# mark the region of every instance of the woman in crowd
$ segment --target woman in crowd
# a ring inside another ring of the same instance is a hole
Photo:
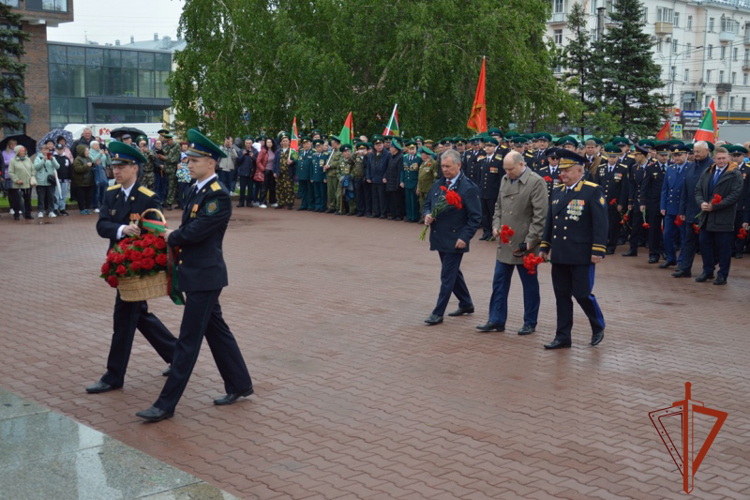
[[[2,151],[3,160],[2,171],[2,176],[4,180],[4,188],[8,191],[8,195],[10,198],[10,190],[13,189],[12,182],[9,176],[8,171],[11,159],[16,155],[14,149],[17,145],[17,141],[14,139],[9,139],[5,150]],[[14,216],[13,200],[9,198],[11,203],[10,214]]]
[[[176,174],[178,183],[178,208],[185,210],[185,201],[192,183],[188,167],[188,154],[187,156],[188,143],[184,141],[180,143],[181,147],[181,157],[177,172]]]
[[[32,208],[31,201],[31,188],[36,185],[35,170],[24,146],[17,145],[14,149],[15,156],[10,161],[8,172],[13,186],[10,192],[10,199],[13,204],[14,214],[14,219],[19,220],[22,211],[26,219],[33,219],[31,212]]]
[[[264,177],[265,173],[264,168],[262,168],[259,162],[260,154],[263,150],[265,148],[261,145],[257,148],[253,145],[257,153],[255,161],[257,161],[252,179],[252,183],[250,197],[255,207],[259,207],[261,203],[265,204],[265,200]]]
[[[98,141],[91,141],[90,145],[90,158],[93,164],[94,177],[95,185],[93,191],[93,207],[95,213],[99,213],[100,207],[103,203],[106,191],[109,185],[109,179],[107,178],[105,169],[109,166],[111,160],[104,150],[102,150]]]
[[[55,144],[55,153],[53,157],[59,165],[57,172],[58,181],[59,185],[55,192],[57,196],[57,202],[56,209],[58,215],[68,216],[66,209],[66,204],[72,176],[72,162],[65,154],[65,147],[61,144]]]
[[[266,208],[266,194],[268,194],[268,201],[273,208],[277,207],[276,198],[276,183],[273,171],[274,160],[277,153],[278,146],[273,139],[267,138],[264,142],[263,147],[258,157],[257,163],[257,170],[264,171],[264,184],[260,199],[260,208]]]
[[[57,187],[57,180],[56,171],[60,166],[53,157],[54,149],[54,142],[50,140],[42,146],[41,151],[37,154],[34,162],[38,208],[37,218],[44,218],[45,211],[51,219],[56,217],[54,210],[55,191]]]
[[[76,200],[78,201],[79,210],[81,215],[91,215],[91,210],[94,186],[95,182],[93,168],[93,163],[89,156],[89,148],[83,144],[79,144],[76,149],[76,155],[73,165],[72,183],[74,187]]]
[[[156,140],[154,144],[153,155],[152,154],[153,170],[155,183],[154,184],[154,190],[158,196],[162,205],[164,204],[168,193],[168,177],[165,171],[165,162],[159,158],[159,155],[164,156],[163,145],[162,140]]]
[[[297,155],[290,147],[290,137],[285,133],[281,139],[281,147],[276,156],[273,166],[273,174],[276,178],[278,185],[278,193],[279,203],[275,208],[280,209],[286,206],[288,210],[292,210],[294,199],[294,177],[297,160]]]

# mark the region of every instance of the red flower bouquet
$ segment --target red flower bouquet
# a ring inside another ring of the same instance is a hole
[[[167,246],[163,239],[150,234],[144,236],[136,237],[129,237],[122,240],[108,252],[106,260],[101,269],[100,277],[106,280],[110,286],[117,287],[121,278],[134,278],[144,276],[152,276],[161,271],[166,271],[168,263]]]
[[[462,200],[459,194],[453,190],[448,190],[446,186],[441,186],[442,193],[438,200],[434,206],[430,215],[434,219],[436,219],[440,213],[452,206],[459,210],[462,209]],[[428,227],[426,224],[420,236],[420,240],[424,242]]]
[[[508,244],[510,241],[510,237],[511,239],[514,234],[514,230],[512,229],[507,225],[503,225],[501,228],[500,234],[501,240],[501,244]]]
[[[683,225],[684,221],[678,216],[676,216],[674,221],[674,225],[677,227],[679,227]]]
[[[533,254],[529,254],[523,257],[523,265],[529,275],[535,275],[537,271],[537,266],[545,261],[542,257],[536,256]]]
[[[747,239],[748,235],[747,229],[741,228],[740,227],[738,235],[738,239],[743,240],[743,241]]]
[[[722,197],[718,194],[714,194],[713,199],[712,197],[711,203],[712,205],[716,205],[722,202]]]
[[[546,176],[542,179],[545,181],[549,183],[550,183],[554,182],[553,178],[550,177],[550,176]]]

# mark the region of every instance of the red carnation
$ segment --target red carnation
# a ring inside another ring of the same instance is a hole
[[[455,191],[447,191],[445,195],[446,201],[449,205],[455,206],[459,211],[462,207],[462,201],[460,195]]]
[[[168,260],[167,254],[160,254],[156,256],[155,260],[156,264],[163,267],[167,266]]]
[[[643,228],[647,229],[651,228],[650,227],[649,223],[644,222],[643,224]]]
[[[104,275],[108,274],[110,270],[110,266],[109,262],[105,262],[102,266],[101,270],[101,274],[105,274]]]
[[[740,227],[738,235],[738,239],[742,240],[746,240],[748,235],[747,229],[741,228]]]
[[[113,263],[118,264],[118,265],[123,263],[125,259],[125,256],[122,254],[117,253],[113,258]]]
[[[514,230],[512,229],[507,225],[503,225],[500,232],[501,242],[503,244],[507,244],[510,242],[510,238],[514,235]]]
[[[116,270],[116,274],[117,274],[120,276],[122,276],[126,274],[127,272],[127,270],[125,266],[121,265],[119,265]]]
[[[675,216],[674,225],[677,227],[679,227],[683,225],[683,221],[678,215],[676,218]]]
[[[610,201],[609,205],[612,206],[616,205],[617,201],[617,200],[618,199],[614,198]]]
[[[445,192],[446,190],[447,192],[447,187],[445,186],[440,186],[441,190]]]
[[[722,202],[722,197],[718,194],[714,194],[714,195],[711,202],[712,205],[716,205]]]
[[[134,272],[140,271],[141,267],[142,267],[141,262],[142,261],[135,261],[130,264],[130,270]]]
[[[153,245],[156,249],[160,250],[164,250],[165,249],[167,245],[165,241],[166,240],[160,239],[162,238],[157,238]]]
[[[115,276],[110,276],[106,278],[106,282],[112,287],[115,288],[118,286],[119,282],[118,278]]]
[[[150,246],[154,244],[157,238],[156,238],[152,235],[147,235],[143,238],[143,242],[144,246]]]
[[[531,254],[529,254],[523,257],[523,267],[527,270],[527,274],[532,275],[536,274],[538,265],[544,262],[544,258]]]
[[[549,182],[553,182],[553,178],[550,177],[550,176],[546,176],[542,179],[544,180],[549,183]]]
[[[142,253],[144,258],[151,258],[155,257],[156,253],[156,251],[152,248],[149,247],[144,249]]]
[[[140,261],[141,268],[149,272],[154,267],[155,263],[154,259],[149,258],[145,258]]]
[[[700,232],[700,228],[698,224],[693,224],[694,232],[695,234],[699,234]]]
[[[133,241],[133,246],[138,248],[142,248],[144,246],[143,241],[144,240],[137,240]]]
[[[629,218],[630,217],[626,214],[625,214],[622,219],[624,222],[628,222]]]

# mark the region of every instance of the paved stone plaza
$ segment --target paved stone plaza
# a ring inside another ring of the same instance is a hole
[[[668,277],[670,272],[647,264],[647,251],[634,260],[610,255],[597,269],[595,292],[608,324],[603,344],[589,348],[591,332],[583,314],[577,308],[573,350],[544,351],[542,345],[554,337],[555,309],[548,267],[540,267],[542,306],[537,333],[523,338],[514,333],[522,324],[520,280],[514,278],[506,333],[478,334],[473,327],[486,321],[496,245],[475,240],[462,266],[478,312],[431,328],[421,323],[434,306],[439,286],[439,259],[419,237],[420,225],[300,212],[236,208],[223,245],[231,282],[220,298],[225,317],[238,340],[254,381],[256,395],[229,407],[214,407],[212,399],[223,394],[223,385],[206,344],[173,420],[147,425],[133,414],[152,405],[162,387],[164,364],[138,332],[123,390],[88,396],[83,389],[103,375],[110,338],[114,292],[97,276],[108,244],[96,235],[93,215],[14,223],[6,213],[0,219],[0,257],[2,310],[0,388],[82,423],[158,460],[143,457],[143,468],[157,470],[165,463],[240,498],[256,499],[647,499],[684,498],[681,476],[647,415],[684,398],[684,382],[691,381],[693,399],[730,414],[694,479],[696,499],[750,498],[749,336],[750,257],[733,261],[727,287]],[[54,498],[50,474],[65,473],[30,462],[41,474],[28,474],[28,499]],[[149,305],[176,335],[179,329],[181,309],[162,297]],[[8,444],[17,438],[13,426],[3,427],[1,454],[25,452]],[[696,415],[696,451],[713,424]],[[170,226],[178,226],[180,211],[167,212]],[[0,478],[8,475],[9,461],[0,459]],[[124,456],[113,464],[132,463],[132,455]],[[678,438],[679,419],[669,432]]]

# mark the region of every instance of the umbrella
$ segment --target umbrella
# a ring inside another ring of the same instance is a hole
[[[5,150],[9,141],[12,139],[16,140],[18,145],[24,146],[26,148],[28,156],[33,156],[36,152],[36,140],[24,134],[18,134],[5,137],[0,143],[0,150]]]
[[[147,135],[142,130],[132,127],[121,127],[111,131],[110,134],[111,137],[119,140],[122,135],[129,134],[135,141],[135,138],[141,135]]]
[[[48,141],[52,141],[56,143],[58,137],[63,136],[66,142],[67,147],[71,147],[74,141],[74,139],[71,132],[63,129],[54,129],[46,134],[43,138],[38,144],[38,148],[37,151],[40,150],[42,145]]]

